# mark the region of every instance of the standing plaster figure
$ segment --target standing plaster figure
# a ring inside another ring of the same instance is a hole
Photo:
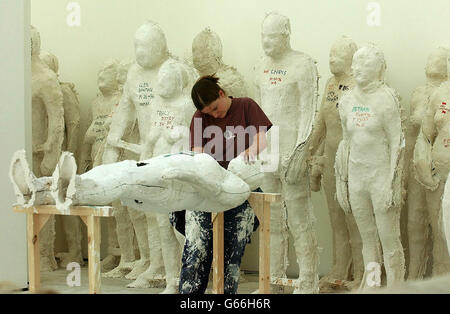
[[[430,222],[429,218],[439,218],[431,212],[429,216],[429,208],[427,205],[426,188],[416,180],[412,160],[417,137],[419,136],[423,118],[429,105],[430,98],[443,81],[447,80],[447,58],[449,50],[442,48],[438,48],[432,52],[428,58],[425,70],[427,79],[425,84],[416,88],[412,95],[410,106],[410,116],[406,135],[405,164],[405,171],[409,174],[407,178],[407,203],[408,220],[407,224],[409,265],[408,272],[408,280],[424,279],[428,259],[428,255],[431,251],[428,247],[429,229],[429,225],[438,226],[438,221]]]
[[[120,71],[120,65],[117,60],[109,59],[103,65],[98,74],[98,87],[100,92],[90,107],[90,117],[91,123],[86,131],[81,149],[78,173],[83,173],[103,163],[103,153],[105,149],[107,135],[109,131],[109,126],[111,122],[112,111],[118,105],[122,93],[120,87],[120,77],[124,76]],[[108,256],[102,260],[101,268],[103,272],[109,271],[117,266],[117,258],[112,254],[112,250],[119,246],[116,234],[115,222],[115,218],[103,218],[107,220],[108,235],[107,239],[108,245]],[[114,202],[113,207],[121,206],[120,203]],[[127,231],[132,234],[130,227]]]
[[[352,212],[358,226],[363,244],[363,254],[365,270],[360,288],[378,286],[381,282],[381,266],[384,262],[388,286],[392,286],[404,280],[405,270],[405,262],[400,233],[401,188],[404,142],[400,113],[400,104],[396,92],[384,84],[385,59],[383,53],[376,47],[369,45],[358,50],[353,57],[352,71],[356,84],[355,88],[342,96],[339,107],[343,133],[343,139],[339,145],[336,157],[337,198],[341,206],[347,213]]]
[[[221,85],[228,95],[234,97],[248,97],[243,76],[233,67],[225,64],[222,59],[222,44],[219,36],[209,28],[204,28],[194,39],[192,45],[193,64],[201,76],[210,75],[214,75],[220,78]]]
[[[78,97],[73,83],[65,82],[60,82],[61,89],[63,94],[64,117],[65,123],[65,134],[62,150],[70,152],[77,156],[80,122],[80,109]],[[82,237],[81,220],[79,217],[62,215],[56,219],[61,219],[62,224],[65,234],[68,250],[66,253],[58,253],[57,256],[60,260],[58,265],[64,269],[70,262],[75,262],[83,266],[84,264],[81,245]],[[49,52],[42,52],[40,56],[42,61],[58,76],[59,64],[57,57]]]
[[[450,167],[450,81],[448,78],[434,93],[431,97],[425,116],[422,122],[422,131],[417,140],[414,155],[414,164],[418,181],[427,189],[426,195],[429,221],[431,225],[433,240],[433,246],[432,250],[433,260],[433,267],[432,272],[433,276],[444,274],[450,272],[450,259],[442,223],[443,222],[442,201],[445,183],[447,179]],[[447,71],[450,72],[450,53],[447,56]]]
[[[185,87],[190,87],[188,75],[182,63],[170,60],[161,65],[158,75],[158,80],[155,90],[156,95],[149,123],[151,128],[145,149],[147,157],[162,155],[176,151],[189,149],[189,133],[188,128],[195,109],[189,94],[185,91]],[[181,264],[181,248],[167,214],[156,214],[146,211],[146,215],[149,222],[149,239],[159,238],[161,243],[162,259],[164,263],[155,268],[155,264],[161,259],[153,260],[148,270],[137,277],[136,281],[126,286],[133,288],[137,287],[141,288],[152,287],[151,283],[156,274],[165,270],[166,288],[162,293],[171,294],[178,293],[178,280]],[[150,224],[155,217],[157,221],[156,231]]]
[[[61,151],[64,138],[64,118],[63,95],[57,76],[40,58],[40,35],[36,28],[31,27],[31,56],[32,78],[32,135],[33,157],[33,169],[38,177],[51,175],[58,161]],[[55,222],[54,216],[51,216],[40,232],[41,264],[41,271],[51,271],[58,268],[54,254]]]
[[[357,50],[357,46],[352,39],[344,36],[336,41],[330,49],[330,70],[333,75],[326,84],[321,106],[315,122],[310,144],[311,160],[310,164],[311,174],[311,191],[319,191],[321,187],[321,179],[326,196],[333,236],[333,265],[330,273],[321,278],[319,283],[321,290],[332,287],[337,281],[345,282],[353,279],[353,283],[345,283],[353,287],[358,287],[363,276],[364,268],[362,253],[362,241],[352,213],[345,214],[335,197],[336,191],[336,183],[334,166],[337,149],[342,137],[342,130],[338,107],[340,99],[343,93],[353,88],[355,84],[351,70],[353,55]]]
[[[149,21],[140,26],[135,35],[135,46],[136,62],[130,67],[120,102],[113,114],[110,129],[107,140],[107,145],[103,158],[103,163],[109,163],[117,161],[119,157],[119,148],[132,151],[140,155],[140,159],[146,159],[147,150],[150,132],[150,124],[152,109],[155,99],[155,89],[158,71],[163,63],[170,58],[164,33],[156,23]],[[158,269],[152,271],[156,279],[161,279],[165,276],[163,270],[159,265],[163,265],[161,248],[161,244],[158,238],[147,238],[158,233],[158,226],[155,216],[149,219],[144,214],[129,207],[128,211],[135,231],[141,259],[133,263],[134,256],[122,256],[119,267],[103,275],[109,277],[122,277],[126,271],[130,271],[124,278],[135,279],[150,267]],[[128,225],[121,222],[126,222],[125,214],[123,209],[116,208],[117,214],[116,219],[119,242],[128,242],[128,247],[133,245],[131,234],[121,232],[122,226]],[[134,122],[136,118],[140,136],[139,144],[126,142],[124,135]],[[147,228],[153,228],[153,232],[149,236]]]
[[[256,100],[275,126],[279,127],[279,162],[278,171],[265,174],[262,190],[266,192],[281,192],[283,201],[272,204],[271,219],[271,276],[281,278],[286,276],[289,229],[294,237],[294,245],[299,266],[299,276],[294,293],[318,293],[318,249],[314,224],[315,220],[310,195],[309,178],[306,163],[306,146],[311,134],[317,103],[318,75],[314,60],[304,53],[293,50],[290,46],[290,23],[288,18],[277,13],[270,13],[265,18],[262,24],[262,43],[265,55],[255,69],[257,90]],[[272,142],[273,129],[267,133],[268,142]]]

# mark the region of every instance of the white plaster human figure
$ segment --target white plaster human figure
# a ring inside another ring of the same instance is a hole
[[[159,68],[169,57],[165,36],[160,27],[152,21],[146,21],[135,33],[135,52],[136,62],[130,67],[120,102],[113,114],[110,129],[107,140],[107,144],[103,158],[104,164],[118,161],[120,149],[125,149],[139,154],[141,159],[146,159],[145,150],[150,130],[150,126],[148,122],[151,118],[151,109],[155,96],[154,89],[156,85]],[[140,260],[130,265],[132,261],[122,258],[118,267],[104,276],[123,276],[126,271],[132,270],[126,275],[126,279],[135,279],[152,265],[160,269],[159,265],[163,264],[162,260],[161,245],[159,239],[155,238],[149,241],[148,228],[155,228],[153,234],[157,234],[157,222],[155,218],[149,219],[143,213],[132,209],[128,210],[135,231],[140,253]],[[140,136],[139,144],[127,142],[124,137],[126,130],[131,128],[136,118]],[[154,272],[156,279],[164,278],[163,270]],[[119,232],[121,221],[115,217],[118,225],[118,238],[123,236]],[[150,263],[149,243],[153,252],[152,263]],[[119,217],[124,215],[118,213]]]
[[[211,75],[215,74],[215,76],[220,78],[221,86],[227,93],[227,95],[235,97],[248,97],[243,76],[233,67],[225,64],[222,59],[222,43],[219,36],[209,28],[204,28],[194,39],[192,45],[193,66],[199,71],[200,76]]]
[[[279,166],[276,172],[266,173],[262,187],[263,192],[282,192],[282,201],[271,205],[271,276],[276,277],[285,277],[287,268],[288,228],[293,236],[296,255],[299,266],[299,274],[294,293],[318,293],[318,249],[314,224],[315,220],[310,195],[309,178],[306,163],[307,148],[305,143],[309,140],[317,107],[318,85],[318,75],[314,60],[304,53],[293,50],[290,46],[290,23],[288,18],[277,13],[270,13],[265,18],[262,24],[262,44],[265,55],[255,68],[256,74],[257,101],[275,127],[279,127]],[[273,128],[268,133],[268,142],[272,142]]]
[[[63,98],[65,134],[62,150],[71,152],[77,156],[80,122],[80,109],[78,97],[73,83],[65,82],[60,82],[61,90],[63,94]],[[79,217],[71,216],[60,216],[65,236],[67,244],[68,252],[62,252],[57,254],[59,261],[59,267],[65,268],[70,262],[75,262],[83,266],[84,264],[81,245],[82,237],[81,220]],[[56,56],[48,52],[41,52],[40,56],[42,61],[58,76],[59,66],[59,62]]]
[[[63,95],[57,76],[40,58],[40,53],[41,45],[39,32],[32,26],[30,31],[31,41],[32,95],[32,135],[33,157],[33,169],[37,176],[50,175],[53,171],[58,161],[61,151],[64,138],[64,118]],[[42,229],[40,233],[41,263],[41,271],[52,271],[58,268],[54,255],[55,221],[54,216],[51,216],[46,224]]]
[[[176,61],[169,60],[162,65],[159,71],[157,84],[155,88],[156,95],[149,123],[151,127],[147,144],[145,148],[148,157],[170,153],[181,148],[189,149],[189,133],[188,128],[195,108],[190,97],[190,90],[186,92],[185,87],[190,87],[188,75],[183,64]],[[178,294],[178,280],[181,264],[181,248],[167,214],[155,214],[147,211],[146,215],[149,220],[149,242],[152,237],[160,238],[163,264],[155,266],[153,261],[147,271],[138,276],[135,282],[131,283],[127,287],[137,288],[152,287],[152,281],[155,277],[155,271],[160,272],[165,271],[166,288],[162,293]],[[157,230],[151,224],[151,219],[157,219]],[[151,250],[151,256],[155,250]]]
[[[380,273],[376,269],[384,264],[388,286],[392,286],[404,280],[405,270],[405,262],[400,233],[401,186],[404,144],[399,100],[396,92],[384,84],[385,59],[382,52],[372,44],[360,48],[353,56],[352,71],[357,86],[343,95],[339,104],[339,109],[343,132],[343,139],[339,145],[336,157],[337,198],[344,211],[353,213],[363,242],[363,255],[365,271],[360,288],[377,286],[381,282]]]
[[[333,242],[333,263],[331,271],[320,279],[320,290],[333,289],[337,282],[345,283],[348,287],[358,287],[361,281],[364,270],[362,254],[362,241],[352,213],[345,214],[335,197],[336,191],[336,183],[334,166],[336,153],[339,144],[342,139],[342,130],[338,107],[340,99],[343,93],[353,88],[355,84],[351,70],[353,56],[357,49],[356,43],[348,37],[344,36],[334,42],[331,48],[329,66],[333,76],[327,81],[320,109],[316,118],[309,148],[311,156],[310,162],[311,178],[311,191],[320,191],[322,180],[322,186],[325,192],[331,222]]]
[[[422,130],[417,139],[414,155],[414,164],[418,181],[426,188],[426,196],[428,212],[428,217],[431,227],[433,239],[433,244],[432,253],[433,259],[432,272],[433,276],[444,274],[450,272],[450,259],[444,232],[442,225],[443,218],[442,203],[444,188],[450,168],[450,80],[447,78],[432,95],[424,118],[422,122]],[[450,53],[447,56],[447,73],[450,73]]]
[[[17,205],[28,207],[46,204],[54,204],[58,210],[63,212],[69,210],[71,205],[82,205],[101,206],[108,205],[114,200],[119,199],[126,205],[143,212],[148,211],[165,214],[174,211],[187,210],[213,212],[222,212],[245,201],[249,196],[252,188],[260,187],[263,171],[262,161],[252,164],[246,163],[242,157],[237,157],[230,162],[231,170],[225,170],[208,154],[187,151],[157,156],[143,161],[133,161],[129,160],[108,164],[101,165],[80,175],[76,175],[77,167],[74,156],[68,152],[63,152],[52,176],[41,177],[37,178],[30,169],[25,157],[25,150],[14,153],[10,166],[9,174],[17,200]]]
[[[412,95],[410,106],[410,115],[407,127],[405,157],[405,170],[408,174],[407,179],[407,199],[406,203],[408,214],[408,220],[407,225],[409,265],[408,266],[408,280],[424,279],[430,251],[428,237],[429,239],[429,225],[438,226],[438,221],[430,222],[428,218],[439,218],[433,214],[429,217],[428,210],[432,208],[428,207],[426,188],[419,183],[415,177],[414,166],[412,162],[414,150],[417,138],[420,133],[423,118],[429,105],[430,98],[443,81],[447,80],[447,58],[449,50],[441,47],[436,49],[429,55],[425,69],[426,77],[426,83],[416,88]]]

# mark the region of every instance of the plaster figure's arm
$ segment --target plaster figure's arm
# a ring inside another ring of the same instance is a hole
[[[122,138],[133,123],[135,118],[134,112],[134,108],[130,98],[125,91],[119,103],[112,115],[112,118],[110,128],[107,139],[107,144],[115,148],[121,148],[129,150],[134,152],[141,155],[142,149],[141,145],[126,142],[122,140]],[[107,150],[112,149],[107,146],[105,154]]]
[[[92,123],[87,130],[80,150],[79,165],[77,172],[79,174],[86,172],[92,165],[93,160],[92,159],[91,154],[92,146],[95,140],[95,135],[94,137],[93,130],[94,122],[92,122]]]
[[[42,174],[47,175],[52,173],[60,155],[64,138],[64,119],[63,96],[60,85],[55,76],[55,79],[50,79],[42,89],[40,95],[45,107],[48,118],[48,135],[45,143],[41,146],[36,147],[36,151],[44,151],[44,157],[40,167]]]
[[[416,180],[426,188],[433,191],[439,186],[439,180],[433,164],[431,152],[434,141],[436,137],[436,129],[434,121],[435,110],[436,106],[434,105],[436,101],[433,96],[428,103],[427,111],[423,120],[421,129],[417,138],[414,150],[414,156],[413,158]]]
[[[319,78],[316,66],[313,60],[307,60],[301,70],[302,74],[298,82],[298,86],[300,93],[300,101],[299,99],[300,112],[298,128],[297,146],[302,143],[306,142],[310,138],[317,108],[318,96],[318,80]]]
[[[339,111],[341,121],[342,131],[343,138],[339,144],[336,154],[335,163],[336,191],[336,197],[341,207],[346,214],[351,213],[351,208],[349,200],[348,183],[348,167],[350,148],[350,140],[346,125],[347,125],[347,119],[345,111],[345,95],[343,95],[340,102]]]
[[[320,110],[316,117],[309,145],[310,156],[309,160],[309,165],[311,180],[311,189],[316,192],[320,190],[320,184],[322,173],[324,148],[326,133],[327,132],[326,127],[325,121],[323,118],[323,100],[322,105]]]
[[[402,128],[402,123],[400,113],[400,106],[398,101],[394,96],[393,99],[392,105],[389,104],[384,113],[383,126],[388,142],[390,161],[390,165],[389,182],[391,182],[391,189],[387,192],[392,196],[387,199],[388,205],[399,205],[401,201],[401,185],[402,173],[398,173],[402,169],[404,156],[405,142],[404,136]]]
[[[79,136],[80,124],[80,116],[79,101],[77,97],[75,89],[73,84],[69,83],[62,83],[62,90],[64,94],[64,111],[65,125],[67,132],[67,150],[75,154],[76,156],[77,145]]]

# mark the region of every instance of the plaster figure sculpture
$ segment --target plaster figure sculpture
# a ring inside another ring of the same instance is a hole
[[[78,97],[73,83],[65,82],[60,82],[61,90],[63,94],[63,98],[65,134],[62,150],[71,152],[77,156],[80,122],[80,110]],[[79,217],[71,216],[60,216],[64,231],[68,249],[68,253],[58,253],[57,256],[59,259],[59,266],[65,269],[68,263],[75,262],[83,266],[84,263],[81,246],[82,236],[81,221]],[[48,52],[41,52],[40,56],[42,61],[58,76],[59,66],[59,62],[56,56]],[[54,241],[54,239],[43,239],[44,242]]]
[[[40,35],[36,28],[31,27],[30,35],[31,37],[31,58],[32,80],[32,135],[33,157],[33,169],[37,176],[50,175],[57,164],[61,151],[64,138],[64,118],[63,95],[57,76],[40,58]],[[58,268],[54,255],[55,220],[52,215],[46,224],[42,229],[40,245],[41,251],[41,271],[52,271]]]
[[[141,160],[148,158],[151,126],[148,122],[152,120],[152,109],[156,96],[155,92],[158,76],[158,72],[162,64],[170,58],[164,33],[156,23],[149,21],[140,26],[135,35],[135,46],[136,62],[130,68],[121,100],[112,117],[112,121],[107,140],[107,145],[103,159],[104,163],[116,162],[119,149],[129,150],[139,154]],[[132,266],[133,270],[125,277],[129,279],[135,279],[150,267],[155,279],[160,279],[164,277],[164,273],[159,265],[163,265],[160,239],[153,235],[158,235],[158,225],[155,217],[146,217],[144,213],[131,209],[129,213],[134,227],[140,252],[140,259]],[[128,143],[124,137],[126,130],[134,122],[136,118],[140,136],[140,144]],[[122,258],[117,270],[113,270],[105,275],[118,276],[129,266],[124,267],[122,262],[133,262]],[[148,235],[148,227],[153,231]],[[150,256],[152,261],[150,264]]]
[[[148,157],[170,153],[179,148],[189,149],[188,127],[195,108],[190,97],[185,88],[189,86],[189,78],[182,63],[168,59],[161,67],[158,73],[158,78],[155,90],[156,95],[149,123],[151,127],[144,155]],[[145,214],[149,222],[149,243],[151,238],[160,238],[163,264],[156,268],[153,264],[160,260],[159,258],[143,273],[139,275],[135,282],[131,283],[128,287],[137,287],[142,288],[151,287],[152,280],[155,276],[155,270],[159,273],[165,270],[166,288],[163,292],[173,294],[178,292],[178,280],[181,264],[181,248],[167,214],[155,215],[149,212]],[[155,217],[157,221],[156,230],[151,223]]]
[[[257,101],[275,127],[279,127],[279,163],[277,172],[266,173],[262,187],[263,192],[282,192],[282,202],[272,204],[271,219],[271,276],[285,278],[287,269],[288,225],[294,239],[294,245],[299,266],[299,276],[294,293],[318,293],[318,250],[314,224],[315,220],[310,195],[309,178],[306,164],[307,144],[309,140],[317,107],[318,85],[318,75],[314,60],[304,53],[293,50],[290,46],[290,23],[288,18],[277,13],[270,13],[265,18],[262,24],[262,44],[265,55],[255,69],[256,73]],[[268,142],[272,142],[273,128],[267,133]]]
[[[448,176],[447,181],[445,187],[442,203],[443,221],[443,227],[446,239],[448,251],[450,252],[450,180]]]
[[[215,76],[220,78],[221,86],[227,93],[227,95],[235,97],[248,97],[243,76],[233,67],[225,64],[222,59],[222,44],[219,36],[209,28],[204,28],[194,39],[192,45],[193,65],[199,71],[200,76],[211,75],[215,74]]]
[[[234,173],[221,167],[212,157],[205,153],[184,152],[162,155],[143,161],[133,161],[129,160],[108,164],[101,165],[81,175],[76,174],[76,163],[72,154],[66,151],[62,154],[52,176],[37,178],[31,171],[25,157],[25,150],[15,152],[11,162],[9,175],[14,189],[18,205],[28,207],[46,204],[54,204],[59,211],[67,211],[71,205],[83,205],[102,206],[110,204],[114,200],[119,199],[126,205],[141,211],[149,211],[157,213],[166,214],[172,211],[190,210],[195,211],[222,212],[245,201],[250,194],[250,188],[259,186],[263,170],[261,162],[247,164],[241,156],[232,160],[233,165],[230,169],[240,172]]]
[[[352,213],[345,214],[335,197],[336,191],[336,183],[334,166],[336,153],[339,144],[342,139],[342,130],[338,107],[341,96],[346,91],[353,89],[355,84],[351,70],[352,58],[358,47],[353,40],[347,37],[343,36],[332,45],[330,52],[330,70],[333,75],[326,83],[321,106],[315,122],[309,148],[311,155],[310,163],[311,177],[311,191],[319,191],[321,187],[321,182],[326,195],[327,202],[333,234],[333,265],[330,273],[321,278],[320,283],[321,290],[332,288],[338,281],[343,282],[350,287],[358,287],[361,281],[364,270],[362,254],[362,241]],[[346,281],[354,280],[351,284]]]
[[[427,190],[426,195],[429,221],[431,225],[433,240],[433,246],[432,250],[433,260],[432,272],[433,276],[444,274],[450,272],[450,259],[444,232],[442,226],[443,217],[442,204],[442,200],[445,184],[450,168],[450,81],[449,76],[432,95],[424,118],[422,122],[422,131],[418,137],[414,153],[414,163],[417,179]],[[447,56],[447,73],[450,73],[450,53]]]
[[[405,270],[405,261],[400,232],[401,189],[404,143],[399,100],[396,92],[384,84],[385,59],[383,53],[377,48],[371,45],[367,45],[356,52],[353,58],[352,70],[356,85],[353,89],[343,95],[339,104],[339,110],[344,138],[339,145],[336,158],[337,199],[345,212],[352,212],[358,226],[363,244],[363,255],[365,271],[360,288],[377,286],[381,281],[381,272],[374,272],[374,268],[384,264],[388,288],[404,280]]]
[[[414,165],[412,162],[414,149],[418,136],[422,136],[421,131],[422,121],[429,105],[430,98],[443,81],[447,80],[447,58],[449,50],[442,48],[438,48],[431,53],[428,59],[425,71],[427,80],[425,84],[416,88],[412,95],[410,107],[410,117],[408,123],[406,142],[405,159],[405,169],[409,174],[407,178],[407,201],[408,221],[407,225],[409,261],[408,274],[408,280],[423,279],[426,271],[430,249],[428,247],[429,228],[430,223],[433,229],[438,226],[438,216],[434,213],[429,211],[433,207],[428,207],[427,194],[427,189],[416,180],[414,169]],[[431,218],[436,221],[430,221]]]

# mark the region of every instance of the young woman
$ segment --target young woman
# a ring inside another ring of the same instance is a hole
[[[250,162],[266,147],[266,133],[273,125],[255,101],[249,98],[233,98],[228,96],[218,83],[219,79],[213,76],[203,76],[193,86],[191,95],[193,102],[197,109],[192,119],[190,129],[191,151],[206,153],[214,157],[223,168],[227,169],[230,160],[240,155]],[[185,233],[186,239],[183,254],[179,289],[180,293],[199,294],[204,293],[207,287],[212,260],[213,247],[211,213],[187,211],[186,216]],[[255,216],[247,201],[237,207],[224,212],[224,294],[233,294],[237,292],[240,273],[240,264],[246,245],[249,241],[255,225]]]

